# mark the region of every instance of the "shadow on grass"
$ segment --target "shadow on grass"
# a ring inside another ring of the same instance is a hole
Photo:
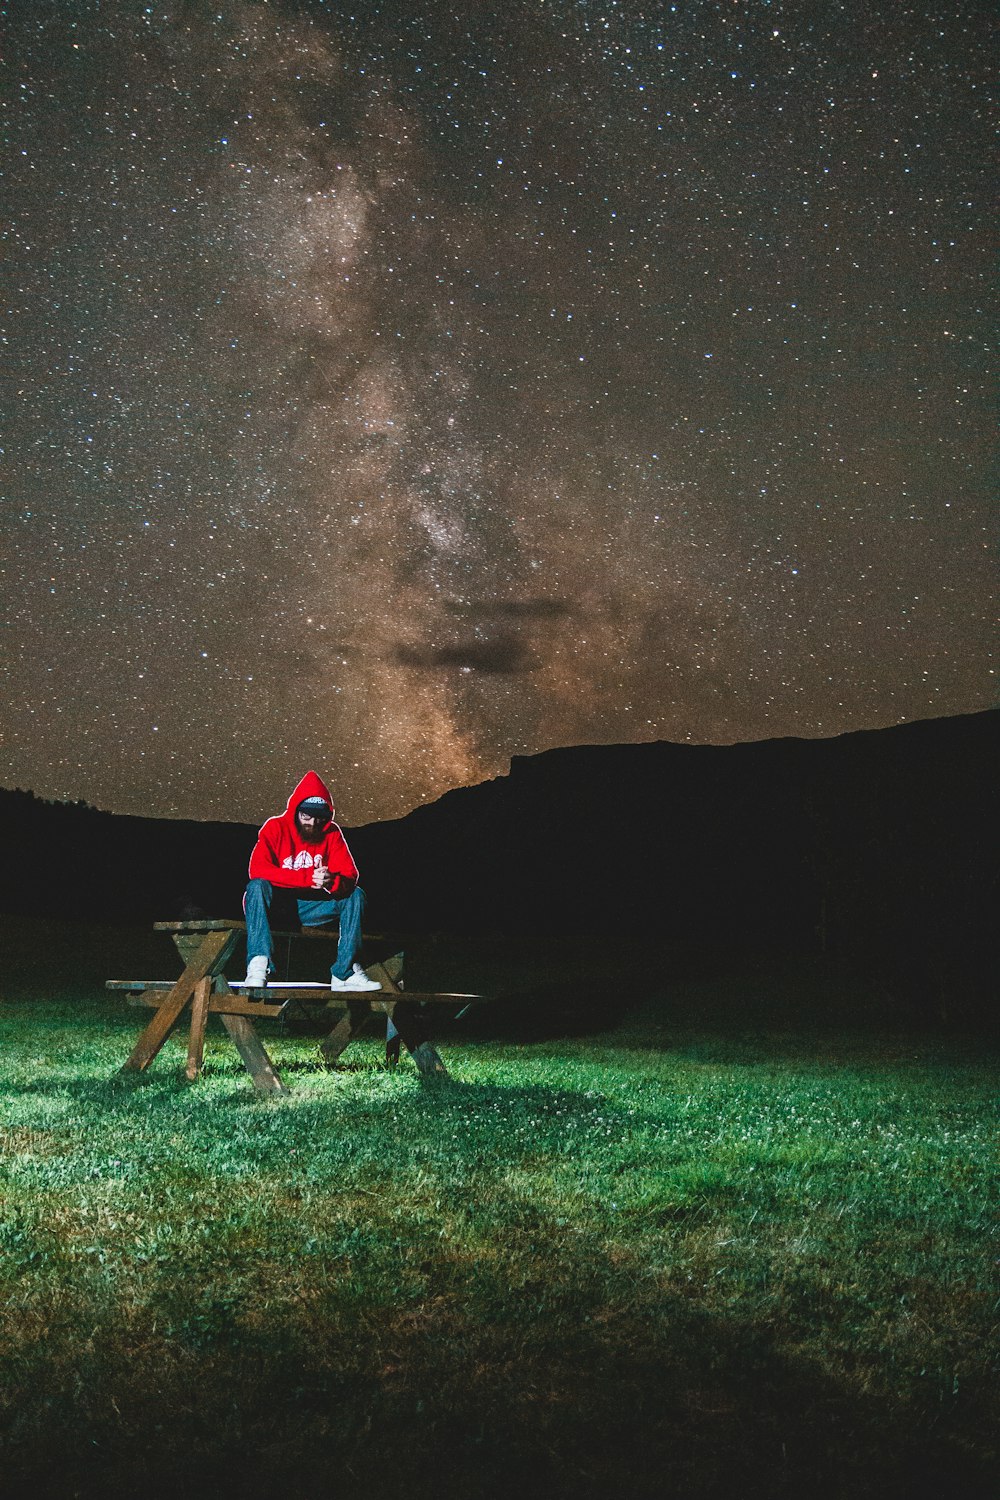
[[[553,1497],[826,1497],[987,1497],[990,1481],[953,1409],[935,1389],[922,1405],[892,1405],[885,1393],[848,1388],[793,1352],[784,1330],[748,1319],[737,1304],[724,1316],[709,1316],[683,1284],[586,1234],[574,1235],[514,1193],[495,1207],[496,1230],[477,1252],[446,1245],[407,1257],[388,1222],[359,1237],[346,1222],[321,1254],[305,1248],[295,1296],[283,1295],[271,1272],[240,1252],[220,1261],[215,1277],[192,1278],[184,1266],[150,1265],[146,1299],[75,1328],[56,1313],[44,1343],[26,1339],[8,1360],[8,1379],[27,1397],[6,1407],[5,1495],[158,1496],[210,1489],[221,1496],[388,1497],[548,1496]]]

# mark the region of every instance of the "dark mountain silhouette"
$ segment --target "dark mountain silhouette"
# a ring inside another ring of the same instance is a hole
[[[5,854],[0,871],[0,910],[73,918],[154,919],[200,914],[239,916],[248,860],[258,829],[225,823],[143,818],[105,813],[80,802],[66,803],[37,799],[31,792],[0,790],[0,818]]]
[[[578,932],[594,943],[641,955],[643,940],[717,949],[825,951],[863,964],[932,1005],[960,1017],[985,1014],[992,998],[992,925],[996,916],[997,768],[1000,710],[818,740],[782,740],[723,747],[657,744],[566,748],[514,759],[509,776],[452,792],[402,818],[349,831],[376,926],[412,931],[488,931],[507,935]],[[51,913],[63,902],[66,915],[150,920],[187,914],[238,915],[254,826],[123,817],[75,804],[44,802],[25,792],[0,791],[6,857],[0,873],[0,908]]]
[[[995,993],[996,865],[1000,712],[995,711],[816,740],[781,740],[726,747],[656,744],[566,748],[514,760],[508,778],[452,792],[396,824],[373,825],[351,837],[376,906],[416,927],[491,929],[515,938],[519,931],[573,931],[641,957],[643,938],[706,949],[821,951],[863,964],[921,1004],[956,1018],[987,1013]]]

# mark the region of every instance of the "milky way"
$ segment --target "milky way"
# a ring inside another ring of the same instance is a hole
[[[275,809],[307,765],[329,777],[348,823],[396,815],[452,786],[503,772],[511,755],[567,743],[817,736],[991,705],[987,341],[987,8],[975,5],[546,3],[385,5],[141,3],[79,1],[8,7],[7,149],[6,484],[3,516],[6,679],[0,781],[121,811],[252,820]]]

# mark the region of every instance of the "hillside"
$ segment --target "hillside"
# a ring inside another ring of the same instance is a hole
[[[816,740],[784,740],[723,747],[655,744],[564,748],[513,760],[509,776],[455,791],[401,819],[349,831],[376,925],[415,930],[566,933],[641,956],[643,936],[714,947],[792,947],[857,957],[936,996],[935,1005],[986,1006],[992,967],[987,938],[995,911],[999,711]],[[153,920],[196,908],[213,915],[238,915],[254,827],[122,817],[3,790],[0,809],[8,856],[0,876],[0,908],[35,912],[65,890],[72,914]],[[54,863],[71,873],[67,882],[50,878]]]

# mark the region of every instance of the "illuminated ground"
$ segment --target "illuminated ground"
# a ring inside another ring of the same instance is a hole
[[[3,1176],[0,1416],[9,1494],[154,1495],[197,1484],[240,1495],[404,1495],[839,1496],[988,1495],[997,1427],[996,1060],[968,1039],[807,1023],[812,978],[802,969],[802,1019],[794,1029],[767,1012],[760,978],[729,976],[726,1024],[693,983],[635,1009],[611,1033],[522,1039],[454,1034],[443,1043],[454,1081],[421,1086],[409,1065],[384,1073],[375,1043],[360,1049],[349,1072],[316,1070],[314,1036],[276,1037],[272,1051],[294,1091],[287,1101],[259,1102],[221,1035],[208,1047],[206,1080],[185,1086],[180,1045],[172,1043],[137,1088],[109,1082],[137,1029],[136,1015],[93,985],[98,943],[77,932],[78,979],[59,983],[58,932],[33,970],[26,955],[42,928],[6,922],[10,962],[0,1004]]]

